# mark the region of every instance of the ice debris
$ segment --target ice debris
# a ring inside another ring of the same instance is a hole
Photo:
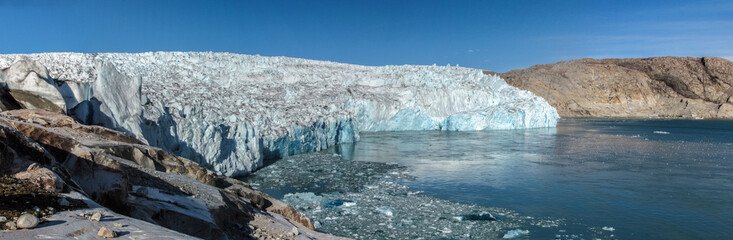
[[[354,206],[357,204],[353,201],[349,200],[336,199],[328,202],[323,205],[326,207],[349,207]]]
[[[311,219],[319,231],[359,239],[433,239],[438,238],[461,239],[500,239],[508,229],[514,229],[529,225],[532,220],[526,218],[510,210],[457,203],[420,194],[414,194],[415,190],[396,182],[413,179],[402,166],[384,163],[352,161],[344,160],[325,151],[287,157],[259,170],[246,178],[248,182],[269,194],[276,196],[279,191],[297,191],[292,193],[283,194],[280,198]],[[501,220],[492,221],[493,214],[502,215]],[[473,220],[459,221],[467,216]]]
[[[376,211],[382,214],[383,214],[388,217],[393,217],[394,215],[394,208],[387,206],[381,206],[376,208]]]
[[[495,221],[497,220],[491,213],[487,212],[482,212],[479,214],[471,214],[465,215],[461,217],[462,220],[475,221]]]
[[[555,127],[558,117],[556,110],[540,97],[508,85],[500,77],[483,74],[481,70],[457,67],[407,65],[375,67],[282,57],[268,57],[223,53],[183,52],[150,52],[146,53],[105,53],[93,54],[71,53],[15,54],[0,55],[0,70],[20,60],[35,61],[49,70],[48,74],[56,83],[66,111],[88,124],[98,124],[129,133],[150,144],[198,162],[219,173],[231,176],[250,172],[263,165],[263,160],[325,149],[338,143],[357,141],[361,131],[435,130],[473,130],[548,127]]]
[[[505,239],[509,239],[517,237],[521,235],[525,235],[529,234],[529,230],[514,229],[507,232],[503,237]]]

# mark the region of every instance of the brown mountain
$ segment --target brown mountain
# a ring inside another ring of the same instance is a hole
[[[519,88],[530,91],[544,98],[556,108],[561,117],[650,117],[713,118],[733,118],[733,62],[719,57],[653,57],[648,58],[614,59],[584,59],[532,66],[528,68],[499,74],[508,83]],[[497,73],[485,71],[488,75]]]

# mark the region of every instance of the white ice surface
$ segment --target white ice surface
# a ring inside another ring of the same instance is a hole
[[[47,67],[52,78],[67,82],[62,88],[67,108],[89,123],[103,125],[127,132],[154,145],[198,162],[221,174],[229,175],[244,174],[262,166],[262,159],[320,150],[341,142],[356,142],[360,131],[439,130],[471,130],[555,127],[558,117],[557,112],[544,100],[531,93],[510,86],[497,76],[489,76],[476,69],[440,66],[415,66],[411,65],[374,67],[283,57],[267,57],[226,53],[186,52],[153,52],[132,54],[122,53],[83,54],[79,53],[54,53],[11,55],[0,55],[0,68],[4,68],[21,59],[34,59]],[[94,97],[97,102],[87,100]]]

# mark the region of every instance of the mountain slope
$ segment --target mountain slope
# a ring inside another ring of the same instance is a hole
[[[722,58],[712,57],[697,58],[689,57],[653,57],[651,58],[615,59],[584,59],[533,66],[527,69],[515,70],[499,75],[511,85],[530,91],[546,99],[564,117],[671,117],[694,118],[733,118],[733,62]]]

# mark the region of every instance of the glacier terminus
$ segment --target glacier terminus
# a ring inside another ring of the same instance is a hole
[[[339,143],[358,141],[360,132],[422,130],[469,131],[480,130],[555,127],[559,117],[556,110],[543,99],[529,92],[511,86],[497,76],[484,75],[481,70],[452,66],[419,66],[411,65],[374,67],[294,58],[203,52],[149,52],[145,53],[53,53],[0,55],[0,69],[4,69],[0,77],[8,86],[35,80],[42,89],[30,89],[49,97],[48,101],[84,123],[101,125],[128,133],[152,145],[193,160],[218,173],[230,176],[247,174],[262,166],[264,159],[322,150]]]

